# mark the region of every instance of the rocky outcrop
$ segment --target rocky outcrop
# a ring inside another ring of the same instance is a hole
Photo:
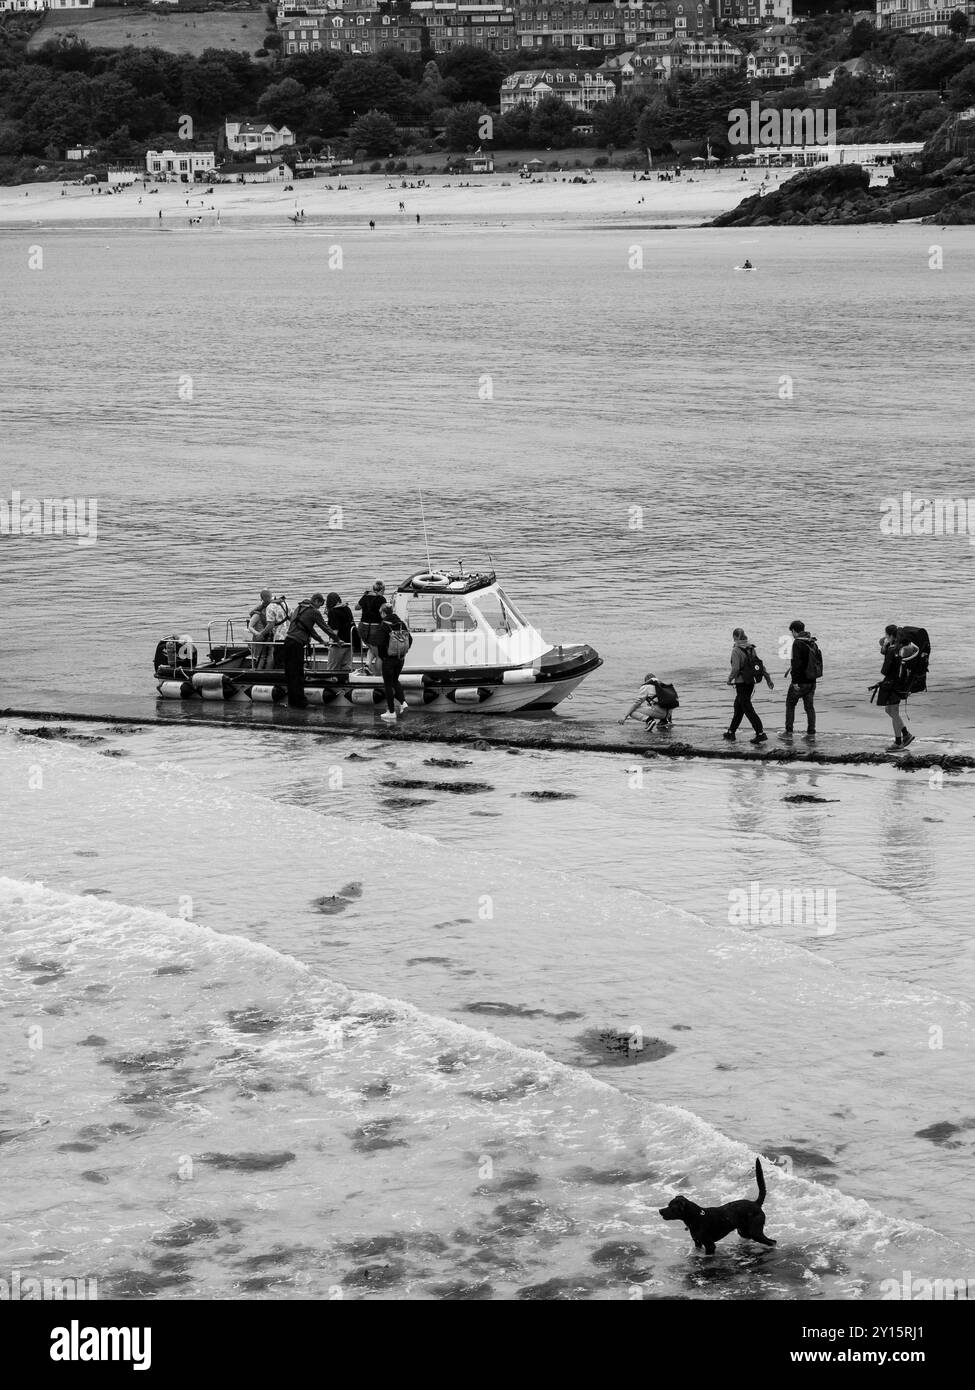
[[[936,148],[925,148],[919,164],[902,167],[886,185],[871,188],[868,170],[856,165],[823,166],[796,174],[770,193],[749,197],[737,207],[708,224],[715,227],[743,226],[893,223],[908,220],[945,224],[975,224],[975,151],[951,157],[943,143]]]

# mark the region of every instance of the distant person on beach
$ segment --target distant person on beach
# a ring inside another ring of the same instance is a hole
[[[385,603],[385,584],[377,579],[370,590],[365,592],[355,606],[361,614],[358,630],[363,649],[363,666],[375,672],[379,659],[377,645],[381,621],[381,610]]]
[[[624,724],[642,704],[648,707],[645,719],[645,727],[648,732],[653,730],[659,722],[661,728],[671,728],[673,709],[679,706],[676,689],[672,684],[658,680],[652,672],[645,676],[637,698],[619,724]]]
[[[880,683],[872,688],[871,699],[875,693],[878,705],[882,705],[891,720],[894,737],[890,750],[907,748],[916,738],[907,726],[905,719],[911,672],[908,664],[919,654],[919,649],[913,642],[905,641],[901,635],[902,630],[895,624],[888,624],[880,643],[883,660]],[[903,702],[905,707],[903,715],[900,708]]]
[[[408,706],[400,679],[406,656],[412,643],[412,639],[407,627],[388,604],[384,604],[381,610],[381,620],[377,643],[388,710],[380,716],[384,721],[393,722]]]
[[[794,619],[789,626],[792,642],[790,669],[785,673],[790,679],[786,702],[784,738],[792,738],[796,707],[801,699],[806,716],[807,726],[806,738],[810,740],[816,736],[816,717],[814,702],[817,680],[822,668],[817,641],[806,629],[802,620]]]
[[[752,264],[749,259],[746,259],[743,265],[743,270],[750,270],[754,268]]]
[[[353,613],[337,592],[330,592],[326,598],[326,622],[337,633],[337,640],[330,646],[327,670],[332,671],[344,671],[352,669],[352,633],[355,625]]]
[[[726,740],[735,741],[737,730],[744,718],[748,719],[755,733],[752,743],[759,744],[768,740],[762,722],[752,705],[752,698],[757,682],[764,679],[770,689],[774,689],[774,684],[761,659],[743,629],[737,627],[733,632],[734,643],[731,655],[731,669],[726,683],[734,686],[736,692],[732,719],[729,728],[722,734]]]
[[[289,706],[293,708],[307,707],[309,703],[304,695],[304,666],[306,650],[316,637],[322,643],[334,641],[337,634],[326,625],[322,612],[325,602],[324,594],[314,593],[310,600],[299,604],[287,632],[283,645],[283,659]]]
[[[420,223],[420,214],[416,214],[416,222],[418,226]]]
[[[376,225],[374,220],[370,220],[369,225],[370,229],[374,231]]]

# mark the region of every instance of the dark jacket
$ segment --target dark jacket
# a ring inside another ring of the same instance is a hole
[[[286,635],[286,640],[301,642],[304,646],[309,646],[316,635],[323,643],[335,635],[328,627],[323,612],[309,602],[299,606],[300,610],[293,619]]]
[[[390,635],[393,630],[405,629],[405,625],[399,617],[395,615],[390,619],[384,619],[380,625],[375,645],[381,659],[389,659],[389,643]]]
[[[345,644],[350,642],[352,629],[354,625],[354,619],[351,609],[344,603],[326,611],[326,618],[329,624],[336,632],[340,641]]]
[[[815,670],[811,669],[812,657],[812,652],[816,639],[812,634],[805,631],[794,635],[792,647],[790,667],[790,676],[793,683],[800,685],[816,681]]]

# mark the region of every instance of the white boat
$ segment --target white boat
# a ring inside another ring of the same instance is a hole
[[[400,677],[411,705],[429,707],[429,713],[453,714],[465,710],[505,714],[556,707],[603,661],[589,644],[555,645],[545,640],[502,590],[494,573],[469,573],[426,570],[409,575],[392,597],[392,606],[414,638]],[[273,704],[287,699],[282,668],[257,669],[241,620],[225,619],[208,625],[208,660],[200,663],[194,643],[174,636],[159,642],[154,665],[158,694],[163,699],[246,700]],[[382,678],[363,666],[349,671],[328,671],[328,647],[313,646],[305,657],[305,698],[314,705],[340,700],[368,706],[384,701]]]

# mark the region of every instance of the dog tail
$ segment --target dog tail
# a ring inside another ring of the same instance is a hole
[[[758,1197],[757,1204],[762,1207],[766,1194],[766,1187],[762,1167],[760,1160],[757,1157],[755,1167],[756,1179],[758,1190]]]

